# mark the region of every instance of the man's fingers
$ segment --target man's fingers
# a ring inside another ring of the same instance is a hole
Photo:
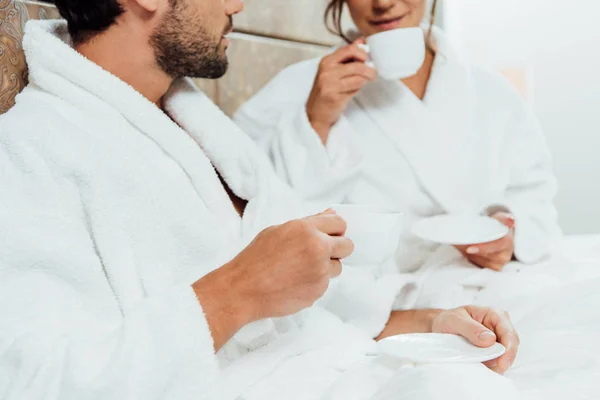
[[[329,274],[330,278],[334,278],[340,276],[342,272],[342,263],[338,260],[330,260],[329,269]]]
[[[502,371],[498,365],[498,359],[494,360],[493,360],[483,363],[484,365],[494,372],[499,373],[497,374],[503,375],[505,371]]]
[[[345,234],[347,227],[345,220],[340,216],[334,213],[329,214],[324,213],[318,215],[306,218],[306,220],[322,233],[332,236],[341,236]]]
[[[448,333],[460,335],[470,341],[474,345],[485,348],[492,346],[496,341],[496,335],[482,324],[473,319],[465,309],[458,309],[451,314],[445,322],[443,330]]]
[[[498,368],[500,373],[504,373],[512,366],[517,355],[520,340],[516,331],[507,313],[501,311],[489,310],[482,323],[487,327],[494,330],[498,338],[498,342],[502,344],[506,349],[506,353],[497,360]]]
[[[349,238],[342,236],[336,237],[330,237],[329,240],[331,240],[331,259],[343,259],[351,255],[354,250],[354,246],[353,242]]]
[[[331,208],[326,210],[321,213],[317,214],[318,215],[332,215],[336,214],[336,211],[333,209]]]
[[[476,346],[483,347],[490,347],[497,341],[505,346],[507,352],[502,356],[495,360],[491,360],[485,363],[489,368],[501,374],[505,373],[513,363],[516,358],[519,344],[519,339],[507,313],[483,307],[475,306],[466,306],[455,310],[443,312],[434,323],[433,328],[434,332],[457,334],[463,336]]]

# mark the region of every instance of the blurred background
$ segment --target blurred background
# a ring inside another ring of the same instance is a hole
[[[600,0],[570,0],[566,2],[542,0],[442,0],[437,21],[461,53],[475,63],[495,70],[504,75],[530,103],[542,123],[554,157],[554,167],[559,183],[559,194],[556,200],[563,229],[569,234],[600,233],[600,72],[600,58],[595,47],[600,43]],[[324,0],[245,0],[245,11],[234,19],[236,29],[229,52],[231,68],[225,77],[217,81],[197,81],[203,89],[227,114],[232,115],[239,106],[285,67],[298,61],[321,56],[341,41],[326,31],[323,22]],[[2,22],[0,44],[0,107],[5,111],[26,80],[20,45],[23,25],[27,19],[56,17],[56,13],[48,3],[20,0],[0,0],[0,18]]]
[[[493,69],[506,76],[531,104],[542,124],[554,156],[554,166],[560,189],[556,202],[562,227],[568,234],[599,233],[600,229],[600,59],[596,49],[600,42],[600,0],[570,0],[566,2],[542,0],[441,0],[437,22],[448,34],[459,51],[474,63]],[[231,50],[232,69],[215,90],[217,101],[229,115],[248,97],[265,84],[268,78],[285,66],[304,58],[311,58],[324,53],[330,45],[339,43],[339,39],[327,34],[323,24],[324,0],[245,0],[246,10],[234,20],[238,33]]]

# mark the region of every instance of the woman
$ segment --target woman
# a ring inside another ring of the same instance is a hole
[[[511,228],[510,233],[496,242],[457,247],[470,262],[482,267],[499,270],[513,258],[525,263],[535,263],[547,256],[554,240],[560,235],[556,212],[552,202],[556,187],[550,164],[550,156],[538,122],[519,96],[503,78],[465,63],[455,54],[439,29],[424,28],[427,45],[426,59],[416,75],[399,81],[387,81],[377,77],[376,71],[367,65],[368,55],[360,45],[366,37],[390,29],[429,26],[424,20],[427,14],[434,20],[436,0],[429,15],[426,0],[332,0],[327,9],[326,19],[333,19],[335,31],[349,43],[320,60],[302,62],[286,69],[252,99],[240,109],[236,117],[238,124],[268,152],[278,173],[307,199],[319,202],[324,206],[335,203],[374,204],[400,210],[415,219],[446,213],[485,213]],[[408,236],[401,241],[396,261],[402,270],[409,271],[418,268],[436,247]],[[346,4],[358,31],[358,39],[351,43],[341,30],[341,13]]]

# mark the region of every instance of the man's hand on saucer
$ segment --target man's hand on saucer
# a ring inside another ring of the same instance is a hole
[[[506,348],[506,353],[498,359],[486,362],[485,365],[494,371],[503,374],[510,368],[516,357],[520,341],[516,331],[512,324],[509,315],[505,312],[485,307],[473,306],[466,306],[451,310],[423,310],[393,311],[384,330],[376,340],[380,340],[394,335],[416,333],[442,333],[459,335],[465,338],[478,347],[488,348],[498,342]]]
[[[483,347],[490,347],[497,341],[506,348],[506,353],[497,359],[486,362],[485,365],[496,372],[503,374],[511,367],[515,360],[520,342],[517,332],[513,326],[508,313],[485,307],[467,306],[451,310],[444,311],[434,318],[432,325],[432,332],[454,334],[463,336],[476,346]]]
[[[490,216],[498,220],[510,229],[509,234],[498,240],[487,243],[462,246],[455,246],[470,262],[483,268],[488,268],[496,271],[500,271],[512,260],[514,253],[514,243],[515,221],[514,217],[510,214],[506,212],[498,212]]]

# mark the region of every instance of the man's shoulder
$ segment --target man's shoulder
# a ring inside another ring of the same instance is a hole
[[[67,144],[68,134],[73,128],[65,114],[59,112],[57,104],[62,101],[55,98],[44,98],[44,94],[26,91],[17,97],[15,106],[0,117],[0,157],[9,158],[10,162],[20,164],[23,168],[33,163],[55,157],[62,153]]]
[[[7,138],[18,138],[22,141],[32,140],[37,142],[47,136],[47,134],[53,131],[60,131],[60,127],[68,122],[66,116],[62,113],[58,112],[57,105],[61,100],[52,97],[41,92],[26,89],[24,92],[17,96],[15,105],[0,117],[0,141],[6,141]]]

